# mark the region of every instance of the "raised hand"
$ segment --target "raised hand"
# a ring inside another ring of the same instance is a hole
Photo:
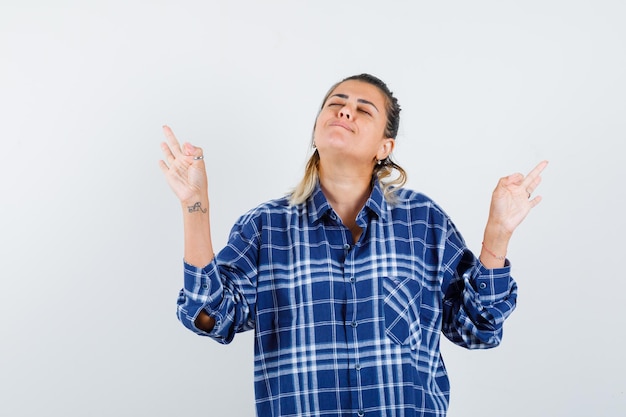
[[[512,234],[513,232],[525,218],[533,207],[540,203],[541,196],[530,197],[539,185],[541,181],[541,174],[547,165],[549,161],[542,161],[525,176],[519,172],[500,179],[492,195],[488,224],[499,227],[505,233]]]
[[[162,142],[161,147],[166,160],[159,160],[159,165],[166,178],[169,185],[181,202],[197,201],[200,196],[206,196],[207,190],[207,178],[202,149],[187,143],[180,145],[171,129],[164,125],[163,129],[167,142]]]

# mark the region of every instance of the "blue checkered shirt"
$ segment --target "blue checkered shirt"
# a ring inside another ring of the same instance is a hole
[[[286,198],[265,203],[242,216],[233,227],[227,246],[203,269],[184,263],[184,286],[178,298],[178,318],[188,329],[226,344],[239,332],[255,329],[255,357],[254,376],[257,416],[273,416],[445,416],[449,399],[449,382],[439,348],[442,333],[453,342],[467,348],[487,348],[497,346],[501,339],[503,322],[515,307],[517,289],[507,260],[505,268],[489,270],[470,252],[450,218],[431,200],[424,195],[405,189],[397,190],[397,203],[391,204],[385,200],[378,184],[356,219],[363,232],[356,244],[318,186],[306,203],[291,206]],[[202,308],[217,321],[211,333],[202,332],[193,324]]]

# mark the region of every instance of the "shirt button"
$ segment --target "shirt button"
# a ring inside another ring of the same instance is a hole
[[[357,363],[355,366],[355,368],[357,371],[361,370],[361,365]]]
[[[358,325],[359,324],[355,321],[354,321],[352,322],[351,323],[351,327],[356,328]]]
[[[349,250],[351,247],[351,245],[347,243],[343,245],[343,249],[345,250]]]
[[[487,286],[488,285],[484,282],[482,282],[479,284],[479,288],[481,289],[485,289]]]
[[[354,284],[356,280],[355,277],[350,277],[350,282]]]
[[[204,289],[208,289],[208,283],[207,285],[206,283],[202,285],[203,290]]]
[[[360,417],[364,417],[364,412],[361,410],[360,409],[357,413],[357,416]]]

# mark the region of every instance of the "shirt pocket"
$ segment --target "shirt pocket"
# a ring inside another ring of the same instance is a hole
[[[385,277],[382,281],[383,292],[384,298],[383,302],[385,329],[387,336],[394,342],[401,345],[409,345],[411,349],[417,350],[421,342],[420,319],[420,308],[422,289],[420,283],[413,278],[393,277]]]

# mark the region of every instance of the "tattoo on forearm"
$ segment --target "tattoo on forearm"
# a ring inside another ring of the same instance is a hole
[[[207,211],[207,209],[203,209],[200,202],[196,202],[193,206],[188,206],[188,211],[189,213],[198,212],[206,213]]]

